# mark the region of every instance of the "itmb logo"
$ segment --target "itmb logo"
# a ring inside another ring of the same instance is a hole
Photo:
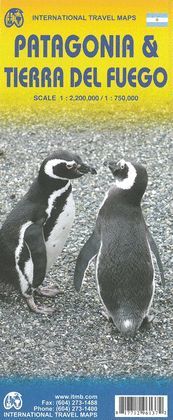
[[[4,408],[7,410],[9,410],[13,408],[17,409],[15,410],[20,410],[22,407],[22,397],[20,393],[16,392],[9,392],[5,397],[3,401]]]
[[[14,25],[19,28],[23,25],[24,21],[23,11],[21,9],[15,8],[11,8],[13,9],[8,10],[5,16],[4,21],[6,27],[10,28]]]

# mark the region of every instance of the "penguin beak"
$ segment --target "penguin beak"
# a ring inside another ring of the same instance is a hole
[[[120,165],[112,161],[110,161],[108,167],[109,165],[109,168],[113,174],[115,174],[119,171],[120,167]]]
[[[119,172],[120,168],[120,164],[113,161],[105,161],[104,164],[104,166],[108,166],[114,176]]]
[[[83,174],[89,173],[93,174],[97,174],[97,173],[96,169],[92,167],[82,163],[82,164],[77,166],[79,167],[77,168],[80,173]]]

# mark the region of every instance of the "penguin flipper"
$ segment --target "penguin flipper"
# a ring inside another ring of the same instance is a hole
[[[160,273],[161,279],[161,281],[164,288],[165,286],[165,280],[163,267],[162,262],[160,257],[158,248],[154,239],[146,224],[147,236],[151,250],[155,256]]]
[[[85,272],[91,260],[98,254],[100,247],[100,236],[97,230],[94,230],[94,231],[81,250],[77,258],[75,269],[74,278],[74,286],[77,292],[78,291],[79,291],[81,287]]]
[[[37,289],[42,283],[44,279],[46,272],[47,260],[46,253],[46,249],[43,232],[43,219],[31,224],[26,230],[24,237],[25,244],[30,254],[32,260],[33,266],[33,278],[30,279],[30,283],[28,283],[28,289],[22,293],[30,309],[36,313],[41,314],[51,315],[54,311],[54,309],[49,307],[41,306],[37,305],[34,299],[34,289]]]
[[[46,249],[43,232],[43,219],[31,224],[27,229],[25,233],[24,240],[30,251],[34,269],[33,280],[33,284],[31,285],[35,288],[37,288],[43,282],[46,272],[47,258],[46,253]]]

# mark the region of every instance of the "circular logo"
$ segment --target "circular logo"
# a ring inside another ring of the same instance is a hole
[[[13,26],[14,25],[19,28],[23,25],[24,21],[23,11],[21,9],[15,8],[11,8],[13,9],[9,9],[6,14],[4,20],[5,26],[9,28]]]
[[[21,409],[22,405],[22,401],[21,394],[17,392],[9,392],[5,397],[3,403],[5,409],[10,410],[11,408],[15,408],[17,410]]]

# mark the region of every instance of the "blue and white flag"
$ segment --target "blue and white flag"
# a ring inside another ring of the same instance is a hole
[[[148,13],[146,17],[147,26],[152,27],[164,27],[168,26],[168,14],[166,13]]]

